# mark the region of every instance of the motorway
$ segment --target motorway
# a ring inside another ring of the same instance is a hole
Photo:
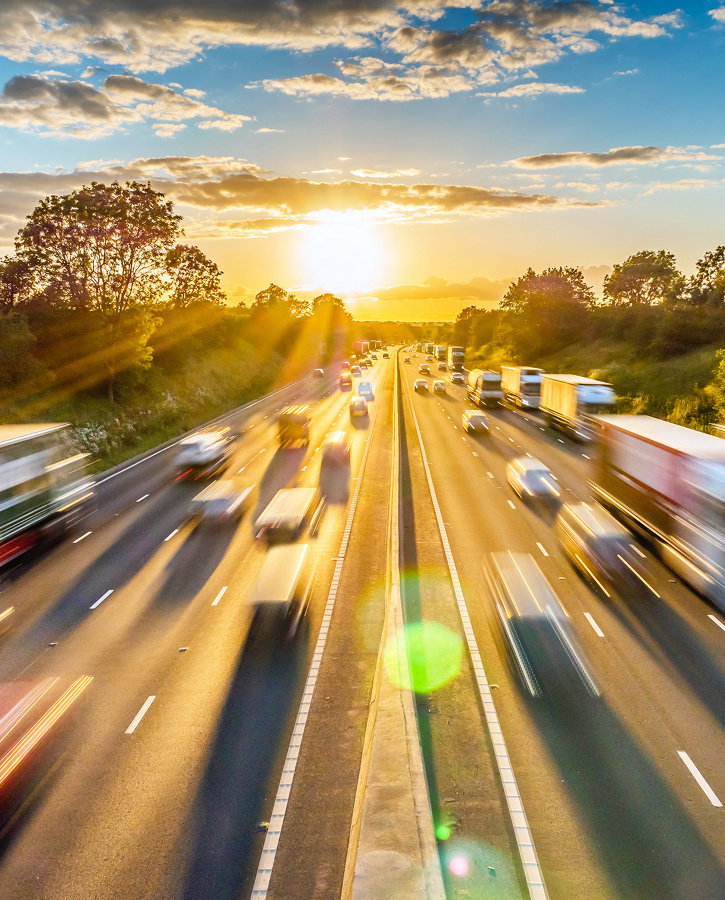
[[[0,895],[5,900],[96,898],[224,900],[251,896],[280,781],[294,747],[294,772],[267,894],[273,900],[339,897],[385,609],[390,484],[394,453],[400,451],[402,595],[407,626],[436,623],[446,638],[441,658],[424,661],[427,674],[447,663],[446,675],[417,694],[417,722],[448,897],[524,898],[527,884],[481,697],[490,690],[550,898],[600,900],[721,900],[725,895],[725,778],[725,618],[655,560],[644,546],[649,583],[635,596],[607,596],[580,579],[563,556],[553,530],[555,509],[525,506],[506,484],[505,465],[513,455],[530,453],[550,466],[565,500],[587,499],[588,448],[545,430],[536,415],[510,410],[491,411],[491,435],[471,437],[460,427],[467,391],[446,381],[445,395],[416,394],[411,387],[423,356],[401,363],[395,361],[379,359],[365,377],[376,391],[369,419],[349,421],[348,398],[333,381],[306,379],[233,414],[228,424],[243,430],[230,471],[255,486],[254,503],[237,528],[191,528],[187,506],[197,487],[172,482],[173,445],[99,480],[97,512],[82,533],[3,576],[2,607],[15,606],[16,625],[0,648],[0,682],[86,674],[94,679],[63,754],[1,836]],[[350,485],[329,498],[316,535],[309,539],[315,576],[307,624],[293,647],[260,652],[245,645],[251,615],[246,600],[265,553],[251,532],[254,517],[281,486],[318,484],[322,440],[335,428],[349,429],[353,440]],[[532,553],[564,604],[600,693],[553,702],[525,696],[499,635],[482,567],[488,553],[505,548]],[[311,405],[313,422],[309,449],[280,449],[273,414],[292,400]],[[400,449],[392,446],[394,405],[402,418]],[[480,654],[488,681],[483,684],[469,651]],[[290,740],[302,720],[304,732]]]

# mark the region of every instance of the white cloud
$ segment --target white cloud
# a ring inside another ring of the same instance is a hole
[[[718,162],[722,160],[721,156],[690,149],[673,147],[662,148],[654,146],[618,147],[605,152],[588,152],[574,151],[543,154],[513,160],[506,164],[526,168],[549,168],[567,166],[599,167],[611,165],[656,164],[671,162],[686,162],[691,163]]]
[[[279,129],[264,127],[257,129],[252,132],[256,134],[275,133],[285,133],[285,129]]]
[[[510,87],[499,92],[484,92],[478,95],[490,98],[494,97],[503,98],[515,98],[535,96],[543,94],[558,94],[585,93],[584,89],[576,86],[552,83],[531,82]]]
[[[421,174],[419,169],[398,169],[390,171],[383,171],[363,168],[352,170],[351,174],[357,177],[377,179],[388,179],[398,177],[414,177]]]

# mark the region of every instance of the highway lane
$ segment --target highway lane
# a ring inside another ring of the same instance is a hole
[[[715,787],[719,779],[712,748],[722,747],[722,723],[713,720],[714,699],[707,700],[693,684],[706,673],[708,688],[717,687],[722,655],[708,656],[709,644],[685,637],[687,663],[697,676],[675,659],[674,647],[683,637],[680,620],[671,621],[669,592],[654,607],[648,598],[604,603],[577,578],[559,553],[551,531],[552,516],[526,510],[504,482],[505,462],[515,452],[532,452],[552,466],[568,496],[587,497],[586,487],[576,475],[582,459],[580,446],[563,444],[533,423],[509,423],[510,412],[493,413],[493,439],[470,439],[456,426],[467,401],[449,388],[449,398],[413,397],[425,441],[430,441],[431,468],[440,487],[441,503],[464,586],[477,613],[476,632],[484,643],[491,632],[489,599],[481,588],[480,561],[486,551],[508,547],[534,553],[567,606],[603,690],[604,703],[589,711],[573,732],[566,722],[520,700],[515,685],[497,693],[502,715],[526,779],[522,790],[546,871],[555,873],[549,886],[553,896],[719,896],[722,889],[721,862],[725,857],[718,809],[711,805],[677,754],[685,746],[700,763]],[[496,678],[512,680],[500,664],[501,650],[489,640],[487,653]],[[635,611],[642,632],[649,626],[648,641],[632,631],[624,611]],[[664,577],[668,586],[689,597],[690,607],[703,606],[700,598]],[[607,636],[601,639],[582,615],[587,610]],[[692,877],[696,859],[702,862],[703,883]],[[610,802],[591,804],[591,796],[603,794]],[[643,880],[650,893],[637,894]],[[661,579],[668,573],[653,564]],[[625,823],[631,828],[626,841],[623,836]]]

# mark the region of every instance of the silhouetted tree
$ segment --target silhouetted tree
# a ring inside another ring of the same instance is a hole
[[[169,303],[176,308],[184,308],[196,303],[211,303],[217,305],[224,305],[226,296],[219,286],[222,273],[218,266],[212,261],[196,246],[178,244],[166,254],[166,266],[172,280],[169,299]]]
[[[604,279],[603,292],[605,298],[612,305],[627,304],[631,306],[640,305],[653,305],[665,302],[676,302],[682,295],[686,282],[676,267],[674,255],[663,250],[657,251],[641,251],[631,256],[621,264],[615,264],[612,272]]]

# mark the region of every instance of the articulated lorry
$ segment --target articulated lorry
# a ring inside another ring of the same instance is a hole
[[[435,357],[438,361],[442,362],[446,362],[447,352],[447,345],[436,345],[435,350]]]
[[[448,368],[450,372],[457,371],[463,372],[464,367],[464,348],[459,346],[448,346]]]
[[[472,402],[480,407],[490,407],[501,406],[503,402],[503,393],[501,385],[501,375],[491,370],[474,369],[468,373],[468,397]]]
[[[547,373],[542,376],[541,389],[540,409],[550,426],[567,433],[573,438],[587,442],[593,438],[592,416],[612,411],[616,402],[616,397],[611,384],[576,375]]]
[[[592,490],[599,501],[621,520],[653,542],[664,562],[685,581],[725,611],[725,440],[648,416],[630,415],[605,415],[596,418],[598,452],[593,463]]]
[[[87,473],[89,457],[87,453],[65,455],[69,425],[53,423],[30,425],[0,425],[0,568],[38,544],[62,537],[81,522],[91,511],[93,484]]]
[[[501,373],[502,387],[505,401],[509,404],[523,408],[538,409],[540,405],[543,370],[538,368],[514,366],[501,366]]]

